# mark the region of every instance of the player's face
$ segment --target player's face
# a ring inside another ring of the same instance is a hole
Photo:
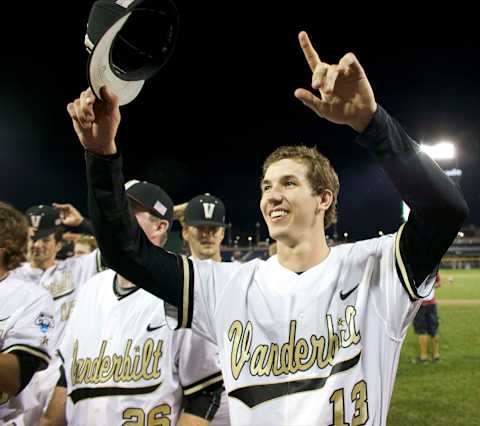
[[[28,249],[28,258],[35,266],[43,268],[51,266],[55,261],[56,256],[58,252],[61,248],[61,242],[56,242],[54,233],[45,237],[35,240],[29,238]],[[34,233],[33,228],[30,228],[29,233],[31,237]]]
[[[135,209],[134,212],[136,218],[139,225],[142,229],[149,240],[156,246],[161,247],[165,244],[167,237],[168,221],[158,218],[152,215],[147,211],[143,211],[139,209]]]
[[[193,257],[197,259],[204,260],[209,259],[220,260],[220,246],[224,236],[224,227],[210,226],[201,226],[197,227],[191,226],[185,226],[182,231],[183,238],[188,244]]]
[[[74,257],[76,257],[88,254],[91,252],[90,246],[88,244],[80,243],[76,242],[78,243],[75,243],[74,252]]]
[[[303,240],[314,238],[318,238],[318,232],[323,232],[323,214],[319,214],[319,206],[321,197],[314,195],[310,184],[307,178],[307,165],[290,159],[283,159],[272,164],[267,170],[261,185],[262,191],[262,197],[260,203],[261,212],[268,227],[270,235],[275,240],[284,242],[288,245],[294,245]]]

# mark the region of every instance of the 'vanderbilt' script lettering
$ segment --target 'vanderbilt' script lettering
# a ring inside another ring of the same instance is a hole
[[[347,306],[345,313],[345,327],[335,332],[331,314],[326,314],[326,319],[328,334],[324,336],[311,335],[309,340],[296,337],[297,325],[297,320],[290,321],[290,325],[288,341],[280,345],[276,343],[260,344],[252,348],[253,325],[249,320],[245,326],[238,320],[233,321],[228,332],[228,338],[232,342],[231,357],[231,369],[234,379],[238,379],[243,369],[247,363],[251,376],[267,376],[272,374],[276,376],[308,370],[316,364],[320,369],[334,365],[335,354],[342,348],[347,348],[359,342],[361,338],[355,323],[356,310],[354,306]]]
[[[156,344],[151,338],[145,341],[142,346],[135,346],[132,351],[132,339],[128,339],[123,354],[119,354],[105,355],[107,345],[107,341],[103,339],[98,355],[94,358],[78,358],[79,348],[79,341],[75,340],[73,348],[73,354],[71,368],[71,379],[73,384],[92,384],[105,383],[113,380],[115,382],[126,382],[156,379],[161,376],[161,370],[159,367],[159,362],[161,358],[163,341],[159,340]]]

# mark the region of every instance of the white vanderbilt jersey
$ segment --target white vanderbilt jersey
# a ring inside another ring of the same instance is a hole
[[[403,338],[421,302],[413,302],[429,294],[435,280],[435,273],[416,288],[409,282],[398,247],[402,227],[397,234],[334,247],[323,262],[299,275],[281,266],[275,256],[265,261],[257,259],[242,265],[201,261],[193,261],[193,272],[184,257],[184,298],[181,312],[167,305],[169,317],[178,313],[179,326],[189,326],[218,345],[224,381],[228,396],[232,425],[242,426],[289,425],[385,425]]]
[[[191,396],[222,380],[216,347],[190,330],[171,331],[166,324],[165,315],[160,299],[140,289],[120,298],[114,292],[115,271],[107,270],[95,276],[82,288],[60,349],[64,364],[68,395],[66,411],[68,425],[148,424],[175,425],[181,412],[181,403],[184,396]]]
[[[91,253],[83,256],[68,258],[64,260],[57,260],[55,265],[44,271],[40,269],[33,268],[27,263],[18,268],[14,271],[14,275],[22,279],[31,281],[41,286],[49,291],[54,300],[55,335],[52,339],[52,347],[55,348],[59,345],[64,333],[65,327],[78,295],[78,291],[81,287],[88,279],[101,270],[100,253],[97,249]]]
[[[54,326],[53,313],[53,301],[48,293],[31,283],[24,282],[11,275],[0,283],[0,352],[7,353],[14,351],[22,351],[40,358],[44,362],[43,369],[47,366],[50,359],[50,352],[49,337]],[[13,398],[0,392],[0,424],[34,405],[35,401],[34,396],[28,392],[28,387]]]

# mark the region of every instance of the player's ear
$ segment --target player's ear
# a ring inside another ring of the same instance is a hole
[[[58,252],[62,249],[63,243],[63,242],[61,239],[60,241],[56,241],[55,248],[56,246],[56,251]]]
[[[168,231],[169,223],[168,221],[164,220],[159,220],[157,223],[155,231],[158,232],[162,233],[166,233]]]
[[[317,204],[315,212],[318,215],[321,211],[326,212],[331,205],[333,201],[333,192],[329,189],[324,189],[320,194],[316,195],[317,203]]]
[[[189,236],[188,229],[187,225],[183,225],[185,226],[182,226],[182,236],[183,240],[188,241]]]

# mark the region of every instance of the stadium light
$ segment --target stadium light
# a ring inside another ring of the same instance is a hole
[[[428,155],[435,160],[448,160],[456,158],[456,152],[455,145],[452,143],[447,141],[443,141],[432,145],[421,144],[420,149]]]

